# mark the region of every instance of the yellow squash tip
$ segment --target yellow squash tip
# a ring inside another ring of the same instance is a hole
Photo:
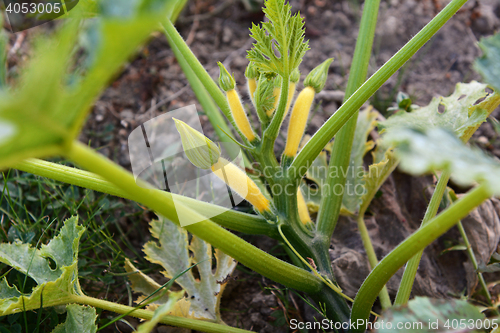
[[[248,118],[242,104],[239,96],[236,90],[233,89],[226,92],[227,100],[235,122],[238,128],[245,137],[251,142],[255,140],[256,136],[251,126]]]
[[[251,178],[241,169],[239,167],[223,158],[220,158],[218,162],[212,166],[212,170],[216,176],[226,183],[229,187],[252,204],[259,213],[270,212],[270,202],[262,193],[259,188]]]
[[[284,156],[293,157],[296,155],[299,145],[304,133],[310,109],[312,105],[315,95],[315,90],[313,87],[307,86],[298,95],[292,110],[287,136],[286,147],[285,145]]]

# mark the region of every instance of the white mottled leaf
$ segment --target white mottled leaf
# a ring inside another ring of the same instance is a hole
[[[423,129],[434,127],[444,128],[454,132],[462,141],[467,141],[482,123],[486,120],[489,115],[500,103],[500,96],[497,94],[490,94],[486,91],[487,85],[475,81],[468,83],[457,83],[454,93],[447,97],[436,97],[426,106],[412,109],[412,112],[400,111],[379,124],[380,132],[388,131],[392,128],[399,127],[409,127]]]
[[[407,172],[417,175],[429,172],[433,170],[450,170],[452,179],[458,184],[465,185],[472,185],[476,183],[487,183],[491,191],[497,195],[500,195],[500,162],[479,150],[468,147],[460,140],[451,133],[443,129],[435,128],[424,131],[406,128],[394,128],[383,138],[386,143],[397,147],[396,154],[401,160],[401,168]]]
[[[162,273],[170,279],[196,263],[199,274],[199,279],[195,278],[191,269],[174,281],[183,288],[186,293],[186,297],[179,300],[171,311],[175,315],[182,315],[188,317],[220,321],[219,303],[221,295],[228,278],[236,266],[236,262],[231,258],[220,251],[215,249],[216,267],[215,273],[212,269],[212,249],[211,245],[194,236],[188,242],[188,235],[186,231],[165,218],[161,217],[151,222],[151,232],[156,241],[151,241],[145,244],[144,251],[149,261],[160,265],[166,270]],[[160,286],[155,281],[141,273],[131,275],[132,286],[135,291],[147,296]],[[168,300],[164,299],[154,302],[157,305],[163,304]],[[129,266],[128,271],[133,271]]]
[[[385,323],[385,325],[380,325],[381,328],[376,330],[377,333],[424,333],[459,332],[463,333],[472,332],[478,332],[483,330],[476,330],[476,325],[465,325],[465,327],[460,327],[460,323],[475,323],[480,320],[484,319],[484,315],[480,312],[478,308],[464,300],[444,299],[433,299],[425,297],[417,297],[404,306],[392,308],[382,314],[381,318]],[[448,322],[448,327],[445,326]]]

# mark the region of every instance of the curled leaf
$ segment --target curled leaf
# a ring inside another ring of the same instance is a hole
[[[65,221],[58,235],[47,244],[38,249],[34,248],[30,245],[17,242],[0,244],[0,261],[29,276],[38,284],[29,295],[21,294],[15,286],[10,286],[5,278],[0,281],[0,315],[5,315],[22,311],[39,308],[43,299],[43,306],[49,306],[53,304],[69,303],[72,295],[82,295],[78,279],[78,251],[79,241],[85,229],[77,224],[77,217],[73,217]],[[51,258],[56,265],[55,269],[51,268],[48,258]]]
[[[196,267],[199,273],[199,280],[191,270],[177,278],[175,282],[185,290],[185,297],[177,301],[175,307],[171,308],[169,313],[173,315],[181,315],[185,317],[221,321],[219,306],[222,293],[229,276],[236,266],[236,261],[216,248],[215,255],[217,266],[215,273],[212,269],[212,246],[193,235],[189,243],[186,230],[176,225],[167,219],[160,216],[159,220],[151,221],[151,233],[157,241],[151,241],[145,244],[144,249],[146,259],[153,263],[161,265],[165,270],[163,274],[169,279],[187,269],[194,263],[199,263]],[[135,291],[147,296],[160,286],[146,275],[139,272],[130,276],[132,287]],[[154,302],[154,306],[149,308],[157,308],[169,300],[165,297]],[[134,271],[133,266],[129,265],[126,271]]]
[[[444,332],[459,332],[476,332],[476,325],[462,325],[460,324],[474,322],[484,319],[484,315],[473,305],[464,300],[442,299],[435,299],[423,297],[417,297],[410,301],[407,306],[401,307],[395,307],[384,313],[381,319],[386,324],[378,326],[382,328],[376,330],[377,333],[395,333],[399,332],[403,333],[424,333],[431,332],[435,333]]]
[[[410,173],[417,175],[436,170],[448,170],[452,172],[452,177],[457,183],[465,186],[469,186],[477,183],[486,183],[492,193],[500,194],[500,163],[496,160],[486,155],[478,149],[469,148],[460,140],[447,130],[435,128],[424,131],[407,128],[396,128],[387,133],[384,139],[386,143],[397,147],[396,154],[401,160],[401,168]]]
[[[486,91],[487,85],[475,81],[468,83],[458,83],[453,93],[447,97],[434,97],[428,106],[420,107],[414,107],[411,112],[401,111],[395,114],[379,124],[382,133],[398,127],[410,127],[424,130],[433,127],[441,127],[453,132],[463,141],[467,141],[482,123],[486,121],[491,112],[500,104],[500,96],[497,94],[491,94]]]

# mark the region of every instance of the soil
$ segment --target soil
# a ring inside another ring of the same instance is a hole
[[[208,121],[187,82],[164,37],[158,33],[124,69],[96,103],[81,138],[126,168],[130,168],[127,139],[131,131],[142,123],[167,111],[191,104],[196,105],[206,133],[212,133]],[[457,15],[396,74],[387,82],[370,101],[381,113],[387,115],[387,107],[393,105],[397,91],[408,92],[415,104],[426,105],[434,95],[449,95],[457,82],[481,79],[472,67],[473,60],[481,53],[477,45],[478,40],[495,32],[500,26],[500,5],[497,0],[470,0]],[[305,16],[306,34],[311,48],[300,67],[302,78],[314,67],[328,57],[334,57],[325,90],[307,130],[312,135],[339,106],[347,82],[363,1],[353,0],[291,0],[292,8]],[[240,0],[195,0],[189,2],[177,23],[178,29],[213,78],[218,76],[217,61],[221,62],[231,71],[240,87],[245,85],[246,51],[252,45],[247,29],[264,18],[262,12],[249,12]],[[286,322],[280,322],[279,317],[296,318],[312,321],[319,316],[295,294],[283,298],[284,291],[270,281],[245,269],[235,271],[222,302],[223,318],[227,324],[259,332],[289,332]],[[382,195],[371,204],[371,216],[366,221],[380,259],[419,226],[432,191],[433,177],[412,178],[396,171],[382,188]],[[371,75],[450,1],[444,0],[382,0],[370,71]],[[441,252],[459,238],[457,230],[452,230],[426,249],[413,294],[446,297],[472,292],[477,284],[464,251]],[[331,256],[339,284],[352,297],[368,273],[368,264],[354,221],[342,217],[332,241]],[[468,218],[463,224],[474,234],[474,242],[488,236],[488,247],[475,247],[484,262],[496,249],[500,235],[500,202],[491,200],[483,205],[476,215]],[[489,122],[482,125],[472,142],[500,157],[500,141],[493,125]],[[11,36],[11,46],[19,44],[10,59],[10,66],[16,66],[16,55],[26,53],[18,36]],[[275,241],[253,237],[250,241],[269,252],[277,245]],[[401,270],[388,285],[390,293],[394,296],[401,274]],[[161,326],[156,332],[181,332]],[[40,28],[26,32],[26,40]],[[284,141],[279,141],[276,150],[281,148]],[[246,102],[249,98],[242,92]]]

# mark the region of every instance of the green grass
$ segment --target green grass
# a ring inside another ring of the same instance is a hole
[[[64,220],[75,214],[79,215],[80,221],[87,229],[80,244],[79,265],[79,272],[82,288],[88,295],[116,302],[132,305],[131,293],[123,266],[125,257],[130,258],[138,268],[148,273],[161,271],[146,261],[141,253],[142,246],[149,237],[147,226],[148,214],[139,206],[111,196],[74,186],[68,185],[15,170],[6,170],[0,178],[0,242],[11,242],[18,241],[36,246],[47,243],[56,235]],[[65,314],[55,307],[36,311],[0,317],[0,332],[51,332],[54,327],[65,320]],[[16,285],[21,291],[28,292],[35,285],[31,279],[5,265],[0,264],[0,276],[6,276],[9,282]],[[99,326],[114,318],[117,314],[107,312],[99,313]],[[110,332],[115,330],[111,327],[101,332]]]

